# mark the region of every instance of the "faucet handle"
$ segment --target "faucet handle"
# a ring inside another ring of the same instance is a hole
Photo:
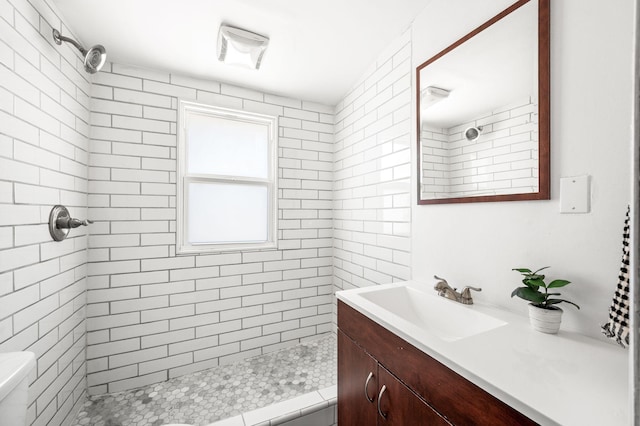
[[[446,279],[439,277],[436,275],[434,275],[434,278],[438,280],[440,280],[434,285],[434,289],[440,292],[446,289],[446,288],[450,288]]]
[[[482,289],[477,287],[467,286],[465,286],[461,292],[461,303],[466,304],[473,304],[473,300],[471,296],[470,290],[479,291],[477,292],[482,291]]]

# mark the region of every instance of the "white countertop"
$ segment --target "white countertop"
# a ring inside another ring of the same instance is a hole
[[[472,336],[453,341],[446,341],[418,327],[361,296],[362,293],[398,286],[409,286],[439,298],[430,284],[410,281],[406,282],[336,292],[337,298],[397,335],[483,389],[542,425],[593,425],[622,426],[630,424],[629,371],[628,350],[623,348],[576,333],[561,331],[555,336],[534,331],[529,325],[527,317],[480,304],[460,305],[505,321],[506,325]]]

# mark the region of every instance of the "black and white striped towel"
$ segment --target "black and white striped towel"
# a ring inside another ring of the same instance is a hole
[[[628,206],[623,232],[622,255],[622,261],[616,290],[609,312],[609,321],[602,326],[602,332],[608,337],[615,340],[619,344],[624,347],[629,347],[629,332],[630,290],[630,275],[629,271],[630,259],[630,247],[629,243],[630,235],[630,209]]]

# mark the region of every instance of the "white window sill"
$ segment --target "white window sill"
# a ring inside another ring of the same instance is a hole
[[[176,254],[179,255],[208,254],[227,252],[273,250],[277,250],[277,243],[273,242],[267,242],[269,243],[249,244],[219,244],[213,245],[209,244],[182,246],[177,247]]]

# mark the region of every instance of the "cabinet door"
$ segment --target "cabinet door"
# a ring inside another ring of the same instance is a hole
[[[408,388],[381,366],[378,367],[379,378],[379,386],[381,390],[379,396],[378,408],[379,412],[378,426],[396,426],[419,425],[423,426],[440,425],[446,426],[451,425],[435,411],[412,392]]]
[[[338,329],[338,424],[346,426],[376,426],[376,402],[378,387],[377,373],[378,369],[377,362],[343,333]],[[371,378],[366,382],[371,373]]]

